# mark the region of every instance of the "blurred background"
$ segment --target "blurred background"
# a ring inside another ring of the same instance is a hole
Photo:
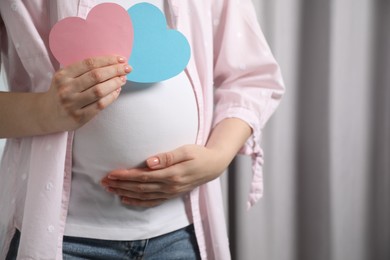
[[[6,91],[7,89],[6,87],[4,78],[5,78],[3,74],[5,73],[3,72],[5,71],[1,70],[1,65],[0,68],[0,91]],[[3,149],[4,147],[5,141],[4,139],[0,139],[0,157],[1,159]],[[1,125],[1,121],[0,123]]]
[[[238,157],[222,180],[225,189],[226,207],[233,259],[242,260],[390,260],[390,28],[390,0],[253,0],[258,13],[259,21],[283,72],[287,90],[281,105],[264,130],[263,143],[265,154],[264,176],[265,180],[265,196],[252,210],[247,211],[246,204],[251,176],[250,161],[245,157]],[[0,141],[0,150],[5,142]]]
[[[247,213],[245,204],[250,178],[249,158],[238,158],[231,168],[228,177],[227,188],[230,236],[234,259],[269,260],[390,260],[390,0],[253,0],[258,12],[259,21],[276,57],[282,68],[287,90],[281,105],[264,130],[263,145],[265,152],[265,193],[262,201]]]

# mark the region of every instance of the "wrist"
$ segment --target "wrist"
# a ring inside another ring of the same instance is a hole
[[[229,165],[232,161],[235,155],[235,153],[233,152],[229,152],[228,153],[226,149],[221,149],[218,147],[206,147],[209,151],[208,159],[209,158],[207,165],[208,164],[210,168],[209,168],[213,174],[212,179],[214,179],[220,176],[227,169]]]
[[[48,90],[48,92],[37,93],[35,98],[36,98],[35,102],[37,103],[36,110],[37,110],[35,113],[37,117],[37,122],[40,134],[50,134],[62,131],[65,131],[61,127],[59,120],[59,116],[56,116],[56,108],[53,104],[51,95]]]

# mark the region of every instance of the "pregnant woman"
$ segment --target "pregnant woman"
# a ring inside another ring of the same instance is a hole
[[[277,106],[284,91],[279,68],[272,55],[257,22],[251,0],[198,0],[194,1],[172,0],[153,0],[149,1],[123,0],[15,1],[5,0],[0,3],[0,33],[1,71],[5,75],[10,91],[0,93],[0,138],[8,138],[0,167],[0,259],[230,259],[219,181],[219,177],[238,152],[252,156],[253,162],[253,179],[248,205],[252,205],[262,196],[262,152],[259,146],[261,130]],[[71,16],[86,17],[89,11],[98,4],[107,2],[119,4],[126,10],[137,3],[146,2],[154,5],[164,13],[169,26],[181,32],[188,40],[192,53],[188,67],[173,78],[154,83],[137,83],[125,80],[132,69],[125,57],[118,55],[91,57],[60,69],[49,51],[48,35],[53,25],[61,19]]]

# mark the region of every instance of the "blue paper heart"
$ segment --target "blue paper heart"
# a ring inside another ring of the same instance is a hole
[[[159,82],[173,77],[177,75],[185,69],[189,61],[191,53],[190,45],[184,35],[177,31],[168,28],[164,14],[156,6],[146,3],[141,3],[133,6],[128,11],[132,21],[134,30],[134,37],[133,48],[129,63],[134,69],[127,77],[129,81],[145,83]]]

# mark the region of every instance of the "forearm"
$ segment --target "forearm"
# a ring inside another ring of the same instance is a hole
[[[224,168],[228,166],[239,150],[245,143],[250,136],[252,132],[252,130],[248,124],[242,120],[237,118],[228,118],[223,120],[218,124],[213,129],[206,145],[206,147],[212,150],[216,151],[218,157],[221,164]]]
[[[113,55],[90,58],[73,64],[56,72],[53,77],[49,90],[43,93],[18,93],[0,92],[0,138],[10,138],[50,134],[59,132],[75,130],[86,123],[118,98],[121,88],[126,82],[126,76],[131,70],[124,57]]]
[[[28,93],[6,92],[0,92],[0,138],[8,138],[23,137],[27,136],[47,134],[48,130],[43,125],[45,120],[43,112],[44,110],[42,99],[43,93]]]

